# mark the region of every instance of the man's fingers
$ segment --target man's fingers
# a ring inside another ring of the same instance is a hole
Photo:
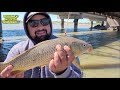
[[[10,77],[8,78],[23,78],[24,77],[24,73],[22,72],[17,72],[15,73],[16,72],[12,73]]]
[[[57,52],[55,52],[54,55],[54,64],[56,67],[62,64],[61,63],[59,56]]]
[[[70,47],[69,49],[69,47],[65,45],[64,48],[64,49],[67,53],[70,57],[71,56],[74,55],[73,51],[72,51]]]
[[[17,78],[17,75],[21,74],[21,71],[14,71],[12,72],[11,72],[8,78]]]
[[[22,72],[18,74],[17,77],[18,78],[23,78],[24,77],[24,73]]]
[[[61,45],[56,45],[56,51],[58,54],[61,61],[62,62],[66,62],[67,59],[66,58],[67,53],[66,52]]]
[[[63,72],[71,63],[74,59],[74,54],[72,50],[67,46],[64,46],[64,49],[61,45],[57,44],[59,45],[56,45],[56,50],[54,54],[54,59],[51,60],[49,64],[49,66],[50,70],[54,72],[55,73],[63,73]]]
[[[56,44],[56,50],[58,51],[62,51],[63,49],[59,43],[57,46]]]
[[[75,57],[73,51],[72,51],[70,47],[69,49],[69,47],[65,45],[64,48],[64,49],[67,53],[68,61],[70,64],[74,59]]]
[[[52,59],[49,64],[49,69],[52,71],[56,71],[56,68],[54,64],[54,60]]]
[[[20,78],[24,77],[24,73],[19,71],[13,71],[12,73],[13,66],[11,65],[7,66],[0,74],[0,78]]]
[[[14,66],[10,65],[8,66],[0,73],[1,77],[3,77],[4,78],[9,76],[13,68],[13,67]]]

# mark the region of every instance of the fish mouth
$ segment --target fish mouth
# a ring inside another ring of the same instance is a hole
[[[89,52],[87,53],[92,53],[93,49],[92,45],[90,44],[89,43],[89,47],[87,51]]]

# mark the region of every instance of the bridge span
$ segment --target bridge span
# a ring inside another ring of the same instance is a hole
[[[92,30],[93,26],[93,21],[101,21],[101,27],[102,27],[105,25],[106,29],[115,29],[120,30],[119,27],[120,29],[120,12],[49,12],[47,13],[52,14],[59,15],[59,16],[61,20],[61,28],[64,29],[64,19],[69,19],[67,18],[72,19],[74,19],[74,28],[77,29],[78,25],[78,21],[79,19],[88,18],[91,22],[91,27],[90,27]],[[104,24],[105,22],[106,24],[106,25]],[[102,28],[98,28],[99,29],[100,29]],[[102,30],[103,29],[104,29],[103,27]]]

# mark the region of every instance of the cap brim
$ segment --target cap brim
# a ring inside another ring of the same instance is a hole
[[[43,13],[46,14],[45,12],[32,12],[28,14],[26,22],[27,23],[34,15]]]

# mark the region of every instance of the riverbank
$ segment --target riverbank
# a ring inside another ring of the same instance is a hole
[[[5,30],[24,30],[23,23],[19,23],[21,24],[2,24],[2,29]],[[90,24],[88,23],[78,23],[78,28],[84,28],[82,27],[90,28]],[[65,30],[67,28],[74,28],[74,23],[68,23],[68,26],[67,23],[65,23],[64,26]],[[53,23],[53,29],[61,29],[61,23]]]

